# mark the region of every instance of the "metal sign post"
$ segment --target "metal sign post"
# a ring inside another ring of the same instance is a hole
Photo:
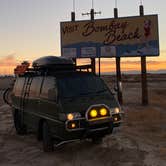
[[[122,80],[121,77],[121,69],[120,62],[121,58],[120,57],[116,57],[116,72],[117,82],[118,96],[118,100],[120,104],[123,104],[122,92],[122,88],[120,87],[121,85]],[[114,18],[118,18],[118,9],[116,8],[114,8]]]
[[[100,78],[101,75],[101,58],[98,58],[98,72]]]
[[[142,91],[142,105],[148,105],[148,94],[147,81],[147,77],[146,62],[146,56],[142,56],[141,59],[141,77]],[[144,10],[143,5],[140,5],[139,9],[140,15],[140,16],[144,16]]]
[[[95,73],[96,73],[96,67],[95,69],[96,63],[95,58],[91,58],[92,72]],[[94,19],[94,9],[91,9],[90,13],[91,19],[92,22]]]
[[[75,20],[75,12],[73,12],[75,11],[71,12],[71,21],[74,22]],[[77,59],[76,58],[72,58],[72,59],[75,64],[76,66],[77,64]],[[75,7],[74,6],[73,4],[73,11]],[[73,3],[74,5],[74,2]]]

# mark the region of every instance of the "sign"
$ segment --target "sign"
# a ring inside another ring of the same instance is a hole
[[[158,19],[157,15],[146,15],[144,16],[125,17],[114,19],[116,18],[105,19],[101,19],[90,21],[92,20],[69,22],[61,22],[61,42],[62,56],[68,57],[68,56],[72,57],[76,57],[80,58],[85,57],[125,57],[148,56],[159,56],[159,47],[158,24]]]

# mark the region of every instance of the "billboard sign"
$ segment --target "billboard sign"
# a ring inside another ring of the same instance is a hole
[[[62,56],[69,57],[78,58],[95,57],[129,57],[152,56],[159,56],[159,46],[158,23],[158,15],[146,15],[144,16],[125,17],[119,18],[101,19],[90,21],[92,20],[69,22],[61,22],[61,46]]]

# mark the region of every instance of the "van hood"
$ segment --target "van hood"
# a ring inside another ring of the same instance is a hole
[[[104,104],[111,108],[119,107],[119,105],[117,101],[113,95],[107,92],[107,93],[100,94],[88,95],[83,95],[78,97],[66,98],[61,99],[61,104],[62,110],[64,113],[68,113],[77,112],[81,113],[81,114],[83,117],[90,106],[100,104]]]

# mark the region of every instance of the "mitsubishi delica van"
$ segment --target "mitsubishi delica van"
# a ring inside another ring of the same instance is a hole
[[[57,146],[72,141],[84,139],[89,139],[96,143],[100,143],[103,137],[112,133],[113,129],[121,124],[123,111],[121,111],[120,106],[113,93],[111,92],[102,79],[91,72],[86,71],[82,71],[80,67],[75,66],[72,60],[59,57],[47,56],[48,57],[43,57],[33,62],[32,68],[23,64],[24,65],[15,69],[16,78],[12,92],[12,106],[14,122],[17,134],[36,133],[38,140],[43,140],[43,147],[44,151],[53,151],[54,145]],[[84,65],[83,69],[85,69]]]

